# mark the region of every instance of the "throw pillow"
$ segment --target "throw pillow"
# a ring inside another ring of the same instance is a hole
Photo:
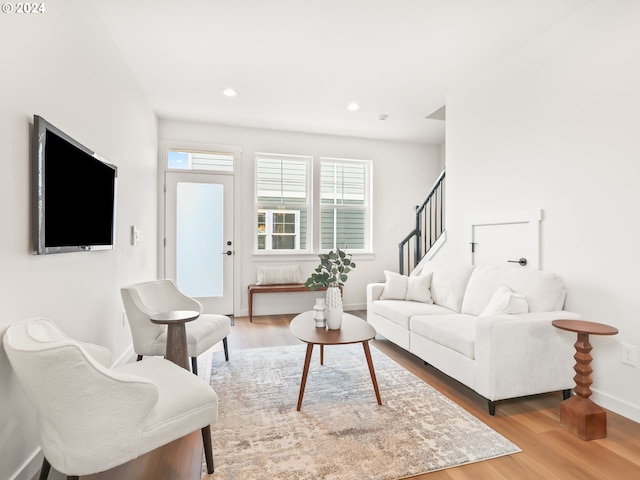
[[[385,270],[385,285],[380,297],[381,300],[406,300],[427,303],[433,303],[430,290],[432,274],[413,276],[408,277],[397,273]]]
[[[406,300],[432,304],[433,302],[430,289],[432,277],[432,272],[425,275],[408,276],[408,283],[406,295]]]
[[[257,285],[263,285],[288,284],[301,283],[299,265],[278,266],[267,266],[257,267]]]
[[[480,316],[508,314],[528,313],[529,307],[526,299],[523,295],[513,292],[510,288],[505,285],[501,285],[494,293],[489,303],[482,312]]]
[[[385,270],[384,272],[385,276],[385,285],[380,297],[383,300],[405,300],[408,283],[408,277],[397,273]]]

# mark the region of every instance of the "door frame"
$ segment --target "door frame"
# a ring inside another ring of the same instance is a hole
[[[528,225],[528,237],[531,244],[533,254],[532,258],[527,258],[528,266],[536,270],[540,270],[540,223],[542,219],[542,209],[531,209],[525,210],[506,212],[500,212],[478,215],[469,219],[469,243],[474,243],[474,227],[479,226],[501,225],[515,223]],[[474,266],[474,254],[471,248],[469,248],[470,264]]]
[[[168,150],[191,150],[232,153],[234,158],[234,170],[232,174],[225,172],[234,177],[234,188],[233,201],[234,215],[242,210],[242,147],[233,145],[216,144],[201,142],[195,142],[160,140],[158,150],[157,201],[158,209],[157,248],[157,278],[164,278],[165,266],[165,220],[166,216],[165,201],[165,172],[177,172],[211,174],[220,174],[222,173],[209,170],[176,170],[168,169],[166,165],[167,154]],[[242,259],[242,221],[234,221],[233,231],[235,256],[233,264],[233,315],[241,315],[241,299],[243,291],[241,287]]]

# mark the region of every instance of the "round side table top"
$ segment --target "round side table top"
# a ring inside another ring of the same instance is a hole
[[[190,310],[178,310],[176,311],[172,311],[157,313],[150,316],[151,323],[169,324],[176,323],[183,323],[194,320],[200,316],[199,312]]]
[[[564,330],[583,334],[606,335],[614,335],[618,333],[618,329],[608,325],[594,322],[579,320],[553,320],[552,322],[553,326]]]
[[[313,318],[314,311],[307,311],[298,315],[291,321],[290,328],[291,332],[299,339],[307,343],[325,345],[334,345],[364,342],[374,338],[376,334],[375,330],[372,326],[362,319],[347,313],[343,313],[341,329],[335,330],[331,330],[323,328],[315,327],[315,322]]]

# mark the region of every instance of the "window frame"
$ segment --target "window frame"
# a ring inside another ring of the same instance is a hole
[[[350,159],[334,157],[319,157],[318,162],[318,201],[317,199],[319,215],[317,215],[318,233],[317,244],[319,252],[324,253],[337,248],[353,253],[373,253],[372,236],[372,226],[373,222],[372,213],[373,185],[373,162],[370,160]],[[322,166],[323,162],[327,162],[343,164],[358,164],[364,166],[364,192],[363,199],[364,203],[362,206],[352,205],[336,204],[326,205],[322,203],[322,193],[321,189],[322,181]],[[335,238],[332,247],[328,248],[322,248],[322,212],[329,209],[334,210],[364,210],[364,225],[363,229],[364,243],[363,248],[353,248],[348,246],[336,245]]]
[[[298,155],[255,152],[254,157],[254,213],[252,222],[253,240],[253,246],[254,254],[261,256],[276,255],[296,255],[313,253],[313,234],[312,225],[313,213],[312,209],[313,201],[313,174],[314,157],[307,155]],[[259,195],[259,160],[268,158],[279,160],[299,160],[305,164],[305,197],[304,202],[297,203],[291,202],[260,202]],[[259,249],[258,215],[261,211],[296,213],[298,229],[295,243],[297,248],[291,249],[267,249],[265,243],[265,249]],[[303,229],[306,229],[305,248],[300,248],[302,241]],[[306,211],[306,223],[301,218],[300,210],[302,206]]]

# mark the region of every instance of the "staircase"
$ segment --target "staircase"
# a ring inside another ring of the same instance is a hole
[[[430,192],[422,204],[416,207],[415,220],[415,228],[398,244],[399,252],[399,273],[404,274],[405,272],[410,273],[423,257],[436,242],[440,237],[444,231],[444,203],[445,171],[443,170]]]

